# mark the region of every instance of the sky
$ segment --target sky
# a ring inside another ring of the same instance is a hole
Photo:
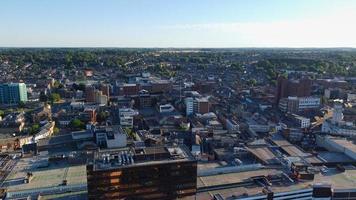
[[[356,0],[0,0],[0,47],[150,47],[207,48],[267,47],[356,47]]]

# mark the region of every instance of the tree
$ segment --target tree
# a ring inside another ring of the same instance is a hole
[[[110,113],[106,111],[102,111],[100,112],[99,112],[97,116],[97,120],[98,122],[102,122],[106,121],[110,114],[108,114]]]
[[[62,84],[58,81],[56,80],[53,85],[53,88],[63,88],[63,84]]]
[[[3,110],[0,110],[0,117],[3,117],[5,113]]]
[[[244,70],[243,65],[240,63],[235,63],[231,64],[231,67],[239,72],[243,72]]]
[[[255,86],[257,83],[256,79],[251,79],[249,80],[248,81],[248,85],[253,86]]]
[[[134,139],[135,139],[135,135],[134,131],[130,128],[125,128],[125,131],[128,137]]]
[[[57,93],[52,93],[50,97],[50,101],[53,103],[54,102],[59,102],[61,98],[59,94]]]
[[[54,134],[58,134],[60,130],[59,129],[58,127],[54,127],[53,132]]]
[[[32,135],[36,134],[39,130],[40,128],[39,124],[33,124],[29,129],[29,134]]]
[[[80,130],[85,128],[85,125],[81,120],[77,119],[73,119],[69,124],[70,127],[75,130]]]

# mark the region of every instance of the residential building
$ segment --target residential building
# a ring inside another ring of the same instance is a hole
[[[189,97],[185,99],[186,113],[187,116],[189,116],[193,114],[194,114],[194,98],[190,97]]]
[[[26,84],[22,83],[3,83],[5,84],[0,84],[0,104],[16,104],[20,102],[26,102],[27,100],[27,91]]]
[[[209,112],[209,108],[210,106],[209,101],[207,98],[199,97],[193,98],[195,97],[187,97],[186,99],[185,97],[186,115],[189,116],[196,113],[203,114],[207,113]]]

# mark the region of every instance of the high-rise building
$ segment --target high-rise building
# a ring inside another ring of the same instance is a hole
[[[104,88],[100,88],[103,90],[98,90],[93,86],[87,86],[85,90],[86,102],[88,102],[100,104],[107,104],[109,100],[109,97],[103,93],[108,93],[108,90],[103,91]]]
[[[308,78],[304,78],[297,80],[284,78],[286,77],[279,76],[277,80],[276,100],[277,105],[279,103],[280,99],[290,97],[288,96],[302,97],[306,97],[311,95],[311,89],[312,81]]]
[[[175,199],[187,196],[195,195],[197,186],[197,163],[195,159],[188,149],[184,146],[174,146],[170,147],[125,148],[105,151],[95,152],[93,161],[88,162],[87,169],[88,200],[113,199],[143,199],[141,200],[155,199],[159,200],[164,199]]]
[[[120,89],[120,95],[129,96],[133,96],[138,95],[140,90],[140,86],[137,84],[124,84]]]
[[[105,95],[109,98],[107,99],[110,99],[110,86],[107,84],[102,84],[100,87],[101,92],[102,90],[103,95]]]
[[[195,113],[204,114],[209,112],[209,106],[210,108],[209,100],[206,98],[199,98],[187,97],[185,100],[186,111],[186,115],[189,116]]]
[[[344,116],[343,115],[343,105],[340,103],[335,103],[334,105],[332,119],[335,122],[340,122],[342,121]]]
[[[15,104],[21,102],[26,102],[27,100],[27,91],[26,84],[22,83],[6,83],[4,84],[0,84],[0,103],[3,104]]]
[[[91,86],[86,86],[85,91],[86,102],[95,102],[95,87]]]
[[[193,114],[194,112],[194,98],[190,97],[187,97],[185,100],[186,111],[186,115],[189,116]]]
[[[196,112],[202,114],[208,113],[209,111],[209,100],[206,98],[196,98],[195,100],[196,108]]]

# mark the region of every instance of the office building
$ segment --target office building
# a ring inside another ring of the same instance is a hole
[[[100,87],[100,89],[103,95],[106,95],[109,100],[110,96],[110,86],[107,84],[102,84]]]
[[[196,107],[196,112],[200,114],[204,114],[209,112],[209,100],[206,98],[197,98],[195,99]]]
[[[94,154],[94,159],[88,163],[87,168],[88,200],[108,199],[140,199],[144,200],[153,199],[175,199],[196,194],[197,184],[197,162],[185,146],[174,147],[158,147],[136,148],[125,148],[113,150],[99,151]]]
[[[119,113],[120,125],[125,128],[132,128],[133,126],[134,116],[138,115],[138,111],[135,110],[130,108],[121,108],[120,110],[119,108]]]
[[[207,98],[201,97],[202,98],[187,97],[185,100],[186,111],[186,115],[189,116],[196,113],[203,114],[208,113],[209,111],[210,106],[209,101]]]
[[[189,97],[185,99],[186,113],[187,116],[189,116],[193,114],[194,114],[194,98],[190,97]]]
[[[95,87],[91,86],[86,86],[85,91],[86,102],[95,102]]]
[[[275,98],[276,98],[277,105],[282,98],[286,98],[290,96],[303,97],[310,96],[311,94],[311,89],[312,81],[308,78],[303,78],[299,80],[284,78],[286,77],[279,76],[277,80],[277,89]]]
[[[86,102],[101,104],[107,104],[109,100],[109,97],[110,96],[104,95],[109,93],[108,88],[101,88],[101,90],[97,90],[94,86],[87,86],[85,90]]]
[[[137,84],[131,83],[133,84],[124,84],[120,89],[120,95],[129,96],[134,96],[138,95],[140,90],[140,86]]]
[[[287,97],[289,98],[284,98],[279,101],[279,109],[284,112],[288,112],[295,113],[302,112],[314,109],[318,109],[320,107],[321,103],[320,98],[318,97]]]
[[[348,122],[344,120],[344,115],[343,113],[344,109],[342,104],[340,103],[335,103],[333,109],[333,114],[331,119],[327,119],[323,122],[321,131],[325,133],[330,133],[336,135],[344,136],[349,137],[349,136],[353,137],[356,136],[356,127],[353,123],[352,121]]]
[[[6,83],[4,84],[0,84],[0,103],[3,104],[16,104],[20,102],[26,102],[27,100],[27,93],[26,84],[22,83]]]

